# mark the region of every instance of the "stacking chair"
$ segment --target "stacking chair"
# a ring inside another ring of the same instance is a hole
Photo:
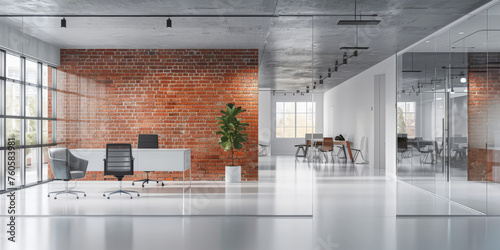
[[[417,142],[417,149],[421,154],[420,159],[420,163],[425,163],[430,164],[434,163],[434,150],[433,146],[428,143],[424,143],[423,141],[419,140]],[[431,155],[431,162],[428,162],[426,161],[429,155]]]
[[[320,150],[323,154],[327,163],[328,163],[328,156],[327,154],[329,151],[332,156],[332,162],[333,160],[333,138],[331,137],[326,137],[324,138],[323,139],[322,145],[320,149]]]
[[[267,129],[260,129],[259,127],[259,135],[258,148],[258,152],[259,156],[265,156],[269,154],[270,140],[270,130],[266,128]]]
[[[366,142],[366,138],[367,137],[363,136],[359,145],[359,148],[350,148],[352,149],[350,150],[355,152],[353,158],[353,159],[355,163],[358,156],[359,155],[361,155],[361,157],[363,160],[362,164],[363,163],[368,163],[364,157],[362,153],[362,151],[365,147]]]
[[[158,149],[158,135],[156,134],[139,134],[138,141],[138,148],[149,148]],[[149,181],[156,181],[156,183],[157,183],[161,182],[163,187],[164,185],[163,181],[151,179],[149,179],[149,172],[151,171],[145,171],[147,175],[145,179],[137,180],[132,182],[132,186],[133,185],[137,182],[142,182],[142,187],[144,187],[145,183],[149,183]]]
[[[82,194],[86,197],[86,193],[82,191],[70,190],[68,186],[68,181],[72,179],[77,179],[84,178],[86,174],[86,170],[88,165],[88,161],[86,160],[75,157],[67,148],[49,148],[49,158],[51,166],[52,171],[55,179],[65,181],[65,190],[49,192],[47,197],[50,197],[50,194],[55,193],[54,199],[57,199],[58,194],[71,194],[75,195],[78,200],[79,198],[78,194]]]
[[[397,156],[397,162],[400,163],[404,158],[411,158],[412,154],[411,153],[411,148],[408,147],[408,139],[405,134],[405,136],[399,136],[398,134],[397,141],[397,152],[400,153],[401,157],[402,158],[398,158]],[[406,153],[406,157],[405,156]]]
[[[132,200],[132,193],[136,193],[138,197],[141,195],[136,191],[132,191],[122,190],[122,180],[125,175],[133,175],[134,171],[134,159],[132,156],[132,149],[131,144],[106,144],[106,157],[104,160],[104,175],[114,175],[118,180],[120,185],[120,189],[115,191],[108,191],[103,194],[104,198],[108,194],[107,198],[109,199],[112,194],[120,193],[118,194],[124,193],[129,195]]]

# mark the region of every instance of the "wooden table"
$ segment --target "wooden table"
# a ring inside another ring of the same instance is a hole
[[[345,147],[347,147],[347,150],[349,154],[351,161],[354,162],[351,149],[350,144],[350,142],[348,141],[333,141],[333,145],[340,145],[344,146],[344,154],[346,154]]]
[[[342,145],[344,148],[344,154],[347,158],[346,153],[346,146],[350,157],[351,161],[354,162],[350,145],[350,142],[348,141],[333,141],[333,145]],[[307,140],[307,147],[311,146],[309,145],[317,146],[321,146],[322,144],[322,140],[313,139],[313,143],[311,143],[311,140]],[[306,151],[307,153],[307,150]]]

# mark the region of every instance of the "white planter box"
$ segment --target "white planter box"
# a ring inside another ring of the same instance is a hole
[[[225,169],[225,179],[226,183],[240,183],[241,181],[241,166],[226,166]]]

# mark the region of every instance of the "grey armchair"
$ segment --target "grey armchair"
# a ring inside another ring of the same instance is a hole
[[[52,171],[55,179],[65,181],[65,190],[49,192],[48,197],[53,193],[55,193],[54,199],[57,199],[58,194],[72,194],[76,195],[77,199],[79,198],[78,194],[82,194],[86,197],[86,193],[82,191],[70,190],[68,187],[68,181],[74,179],[79,179],[85,177],[86,171],[89,161],[75,157],[67,148],[49,148],[49,158],[51,166]]]

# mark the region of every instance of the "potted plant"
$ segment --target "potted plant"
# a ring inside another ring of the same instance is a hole
[[[244,123],[236,116],[239,114],[246,111],[241,107],[237,107],[232,103],[228,103],[226,106],[226,110],[221,110],[222,116],[217,117],[218,123],[220,130],[215,133],[222,136],[219,139],[219,143],[225,152],[231,150],[232,166],[226,166],[225,170],[226,182],[241,182],[241,166],[235,166],[234,161],[234,150],[237,149],[238,150],[242,148],[244,143],[247,141],[248,135],[246,132],[246,127],[250,125],[248,123]]]

